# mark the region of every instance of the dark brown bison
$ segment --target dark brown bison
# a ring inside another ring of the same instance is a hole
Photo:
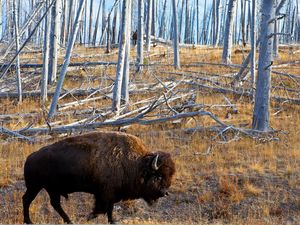
[[[27,158],[24,168],[24,174],[27,190],[23,197],[23,210],[25,223],[32,223],[29,214],[29,208],[31,203],[35,198],[39,192],[43,188],[48,192],[52,206],[56,210],[66,223],[71,223],[71,221],[60,205],[60,197],[63,196],[67,198],[69,193],[76,192],[85,192],[93,194],[95,198],[95,202],[94,209],[87,219],[93,219],[99,214],[107,214],[109,224],[114,222],[112,213],[113,211],[114,203],[124,200],[143,198],[150,205],[159,198],[167,195],[167,190],[171,184],[171,179],[175,172],[175,165],[171,158],[170,154],[163,152],[157,152],[153,153],[148,151],[140,139],[132,135],[119,132],[96,132],[68,138],[42,148],[38,151],[33,153]]]

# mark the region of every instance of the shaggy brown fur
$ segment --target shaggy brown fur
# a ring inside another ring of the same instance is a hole
[[[60,206],[60,195],[67,197],[68,193],[77,192],[85,192],[94,194],[95,198],[95,206],[93,212],[89,215],[89,219],[95,218],[100,213],[107,213],[109,223],[114,223],[112,215],[113,204],[122,200],[142,198],[150,204],[151,204],[159,198],[165,196],[170,185],[172,177],[175,172],[175,166],[169,154],[164,152],[160,152],[152,153],[148,151],[140,139],[132,135],[118,132],[95,132],[79,136],[67,138],[48,146],[42,148],[28,157],[25,163],[24,174],[27,190],[23,197],[24,223],[31,223],[29,215],[29,206],[38,193],[43,187],[48,193],[53,207],[67,223],[71,222],[69,218]],[[154,163],[157,167],[153,167]]]

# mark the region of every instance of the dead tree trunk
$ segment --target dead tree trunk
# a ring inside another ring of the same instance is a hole
[[[274,21],[275,11],[274,9],[273,0],[262,0],[262,8],[261,31],[261,41],[259,55],[258,70],[258,74],[256,86],[256,91],[253,118],[252,128],[256,130],[264,131],[268,131],[270,129],[269,124],[269,114],[270,94],[271,78],[270,74],[272,63],[272,59],[274,27]]]
[[[129,19],[130,17],[131,12],[129,11],[131,7],[131,0],[126,0],[128,1],[123,1],[122,16],[122,21],[120,29],[120,34],[119,49],[118,60],[116,77],[113,91],[112,110],[118,114],[119,114],[121,106],[122,86],[122,84],[126,78],[123,78],[124,74],[127,74],[123,72],[126,70],[126,65],[125,59],[129,60],[128,56],[126,59],[126,49],[128,41],[128,34],[130,23]]]
[[[227,14],[226,25],[225,29],[224,42],[222,58],[222,62],[225,63],[230,63],[231,61],[231,55],[232,41],[232,37],[233,27],[235,15],[236,9],[235,11],[236,5],[236,0],[229,0]]]
[[[173,24],[174,28],[173,33],[173,39],[174,57],[174,67],[178,69],[180,68],[179,48],[179,41],[178,30],[177,13],[177,9],[176,0],[172,0],[173,18]]]
[[[152,15],[152,0],[148,0],[147,18],[146,37],[146,46],[147,52],[150,52],[150,47],[151,35],[151,31]]]
[[[63,65],[60,73],[59,80],[56,87],[55,94],[52,100],[51,107],[50,106],[48,117],[50,118],[54,116],[55,112],[56,112],[58,99],[63,85],[64,80],[70,60],[72,51],[77,35],[79,28],[79,21],[81,20],[82,12],[84,7],[85,0],[80,0],[79,5],[74,23],[72,33],[68,42],[68,46],[65,57]]]
[[[43,68],[42,75],[41,92],[42,96],[41,97],[43,102],[45,102],[47,99],[47,90],[49,66],[49,50],[50,32],[51,20],[50,13],[46,15],[45,20],[45,26],[44,37],[43,56]],[[49,5],[49,0],[46,0],[46,9]]]
[[[144,47],[144,2],[143,0],[139,0],[138,3],[138,26],[137,33],[138,37],[137,44],[137,70],[138,72],[142,71],[142,67],[141,64],[143,64],[144,56],[143,45]]]
[[[16,60],[16,77],[17,83],[18,99],[20,103],[22,100],[22,85],[20,71],[20,63],[19,54],[18,54]],[[18,22],[18,16],[16,4],[16,0],[13,0],[13,15],[14,19],[15,35],[16,48],[16,52],[17,54],[19,50],[19,39]]]
[[[53,8],[52,15],[52,25],[53,23],[52,29],[50,35],[50,54],[49,73],[48,81],[51,85],[52,84],[56,81],[57,69],[57,63],[59,47],[60,37],[60,27],[61,7],[61,2],[60,0],[56,0],[56,2]]]

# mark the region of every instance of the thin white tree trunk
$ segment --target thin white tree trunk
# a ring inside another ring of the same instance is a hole
[[[119,51],[118,56],[118,60],[116,77],[113,91],[112,110],[118,114],[119,114],[121,106],[121,95],[123,78],[124,74],[125,62],[126,54],[127,40],[126,40],[128,36],[127,34],[129,23],[128,19],[129,21],[130,15],[129,17],[130,11],[129,13],[130,6],[128,5],[132,2],[129,0],[123,1],[121,25],[120,30]]]
[[[41,85],[41,97],[43,102],[45,102],[47,99],[47,90],[49,66],[49,48],[50,36],[51,18],[50,13],[48,13],[45,18],[45,26],[44,37],[43,56],[43,67]],[[49,5],[49,0],[46,0],[46,10]],[[50,11],[51,13],[51,8]]]
[[[147,18],[146,37],[146,46],[147,52],[150,52],[151,36],[151,31],[152,15],[152,0],[148,0]]]
[[[51,30],[50,49],[50,59],[49,72],[49,76],[48,80],[50,84],[52,84],[56,81],[57,71],[57,63],[59,50],[60,34],[60,28],[61,8],[61,0],[56,0],[56,2],[53,8],[52,20],[53,24],[53,30]]]
[[[49,111],[48,118],[52,118],[56,112],[58,99],[62,88],[65,76],[66,75],[68,66],[70,62],[71,55],[73,48],[77,35],[79,28],[79,23],[81,19],[84,6],[85,0],[80,0],[79,5],[73,27],[72,33],[70,36],[68,43],[68,48],[67,48],[65,57],[63,65],[60,74],[58,82],[56,88],[54,96],[52,100],[51,106]]]
[[[270,129],[269,122],[269,113],[270,95],[271,77],[270,75],[272,63],[273,40],[274,24],[275,10],[273,4],[273,0],[263,0],[262,3],[261,33],[261,41],[259,55],[258,70],[258,74],[256,86],[255,103],[254,108],[252,128],[256,130],[264,131],[268,131]]]
[[[178,29],[177,13],[177,9],[176,0],[172,0],[173,18],[173,24],[174,28],[173,35],[173,39],[174,57],[174,67],[178,69],[180,68],[179,48],[179,44]]]
[[[143,64],[144,56],[143,45],[144,47],[144,0],[139,0],[138,3],[138,28],[137,33],[138,37],[137,44],[137,70],[138,72],[142,71],[142,67],[141,64]]]
[[[125,58],[124,67],[122,84],[121,97],[122,104],[127,105],[129,102],[129,77],[130,67],[129,63],[130,59],[130,53],[131,45],[130,41],[131,29],[131,19],[132,13],[131,15],[132,7],[132,2],[131,0],[127,0],[128,2],[128,10],[127,27],[126,36]]]
[[[19,50],[19,39],[18,22],[18,14],[16,4],[16,0],[13,0],[13,15],[14,19],[15,35],[16,52],[17,54]],[[16,75],[17,85],[18,97],[18,101],[21,102],[22,100],[22,86],[20,70],[20,61],[19,54],[18,54],[16,60]]]
[[[235,11],[236,5],[236,0],[229,0],[227,14],[225,31],[224,40],[223,52],[222,57],[222,62],[225,63],[231,63],[231,55],[232,41],[232,37],[233,27],[235,15],[236,9]]]

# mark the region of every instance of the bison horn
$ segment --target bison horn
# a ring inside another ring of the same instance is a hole
[[[155,158],[154,158],[152,162],[152,166],[153,170],[158,170],[159,168],[159,166],[157,164],[159,155],[157,154]]]

